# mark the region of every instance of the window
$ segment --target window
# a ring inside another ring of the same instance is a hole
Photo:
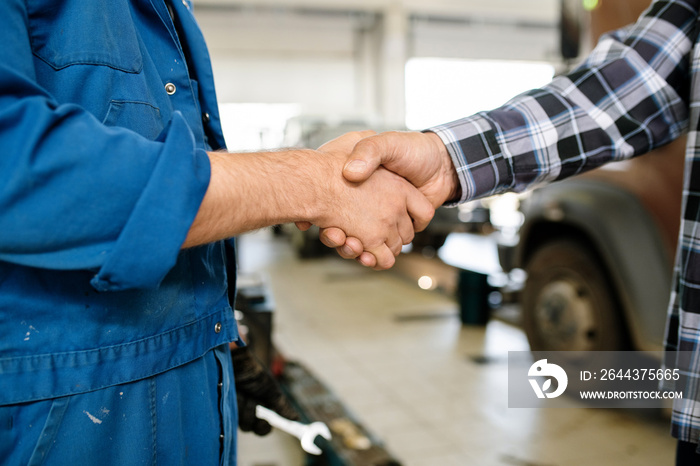
[[[477,112],[498,107],[514,96],[530,89],[540,87],[550,81],[554,75],[554,67],[547,63],[508,61],[445,59],[438,58],[415,58],[408,61],[406,68],[406,124],[409,129],[417,130],[465,117]]]

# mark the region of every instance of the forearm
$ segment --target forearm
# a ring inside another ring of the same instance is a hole
[[[330,176],[330,165],[313,150],[291,150],[276,152],[241,154],[234,154],[210,152],[211,174],[209,186],[183,246],[190,247],[234,236],[246,232],[272,225],[298,221],[315,221],[322,215],[319,200],[323,191],[322,182]]]

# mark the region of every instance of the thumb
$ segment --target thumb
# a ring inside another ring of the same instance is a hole
[[[370,138],[359,141],[348,158],[343,170],[343,175],[345,179],[351,182],[362,182],[366,180],[378,169],[381,164],[385,162],[382,157],[381,145],[377,143],[376,138]]]

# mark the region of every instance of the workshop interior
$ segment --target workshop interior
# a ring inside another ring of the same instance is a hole
[[[239,236],[236,318],[246,342],[275,377],[302,419],[295,426],[272,420],[273,433],[263,437],[240,432],[238,461],[242,466],[491,465],[516,466],[597,465],[661,465],[673,463],[676,443],[669,433],[669,406],[642,410],[592,408],[569,399],[570,409],[515,409],[508,406],[508,352],[553,351],[661,351],[681,200],[683,145],[681,140],[639,160],[624,162],[523,194],[507,194],[438,209],[431,224],[403,249],[392,270],[376,272],[342,259],[320,242],[318,228],[301,231],[293,225],[282,225]],[[229,151],[252,151],[291,147],[316,147],[351,130],[419,130],[499,106],[518,93],[538,87],[573,68],[605,32],[634,21],[648,5],[648,0],[392,0],[194,0],[195,14],[210,48],[224,132]],[[638,242],[625,241],[631,228]],[[653,176],[664,165],[664,177]]]

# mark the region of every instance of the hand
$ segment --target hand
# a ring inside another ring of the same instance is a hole
[[[343,175],[347,180],[354,182],[363,182],[381,166],[406,178],[424,194],[435,208],[449,200],[458,198],[460,185],[453,163],[442,140],[435,133],[405,132],[387,132],[365,138],[357,143],[344,168]],[[365,266],[375,266],[377,258],[368,252],[363,252],[363,244],[358,238],[354,238],[339,229],[329,228],[321,230],[320,240],[327,246],[336,248],[342,258],[355,258]]]
[[[256,405],[262,405],[289,419],[298,420],[299,416],[283,394],[278,384],[270,372],[257,360],[248,347],[231,349],[231,354],[234,371],[237,398],[239,426],[243,432],[252,432],[261,436],[267,435],[271,430],[271,425],[266,421],[256,417]]]
[[[431,202],[435,209],[449,200],[457,197],[459,190],[459,182],[456,171],[446,147],[440,138],[433,132],[399,132],[393,131],[368,137],[358,142],[349,157],[342,174],[349,182],[363,182],[376,170],[381,166],[405,178],[420,190]]]
[[[246,154],[207,152],[210,167],[208,186],[182,246],[188,248],[232,237],[242,233],[272,225],[293,222],[308,222],[323,228],[335,227],[360,240],[366,249],[377,258],[376,268],[387,268],[394,264],[394,254],[399,254],[402,246],[412,240],[414,231],[423,229],[432,218],[434,210],[430,202],[412,185],[404,179],[384,169],[378,171],[361,184],[347,181],[342,175],[343,165],[359,140],[371,133],[349,133],[325,145],[318,150],[300,149]]]
[[[435,210],[425,196],[403,178],[380,167],[369,173],[366,179],[360,184],[347,181],[340,176],[340,171],[349,154],[367,133],[347,133],[317,149],[333,164],[338,163],[337,177],[331,176],[327,181],[329,185],[326,214],[312,223],[324,229],[334,227],[331,231],[340,231],[344,242],[346,235],[352,238],[375,259],[372,265],[375,269],[385,269],[392,266],[403,245],[411,242],[415,232],[423,230],[432,218]]]

